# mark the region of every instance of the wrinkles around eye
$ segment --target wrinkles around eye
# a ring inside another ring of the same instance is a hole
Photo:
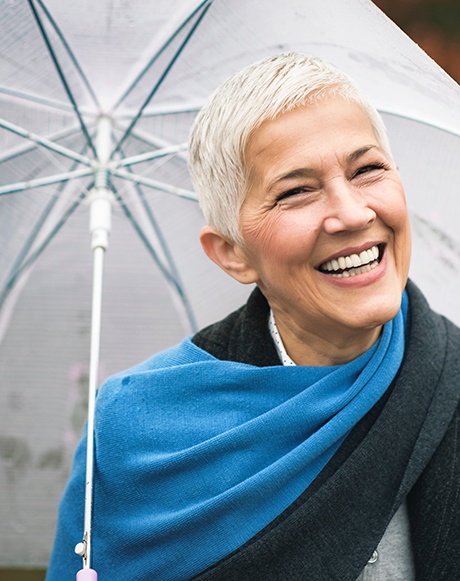
[[[292,188],[283,192],[276,197],[276,203],[278,203],[293,197],[301,195],[311,195],[315,190],[312,188],[304,186]]]
[[[389,169],[387,165],[382,163],[375,163],[371,164],[367,164],[358,169],[353,175],[353,178],[362,176],[375,172],[380,172],[384,170]]]

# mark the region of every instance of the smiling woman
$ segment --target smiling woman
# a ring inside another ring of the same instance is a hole
[[[207,226],[202,229],[201,240],[208,255],[227,272],[241,282],[255,282],[268,300],[284,343],[294,362],[304,365],[333,365],[347,362],[359,356],[375,342],[383,324],[392,319],[398,312],[408,273],[410,254],[410,232],[403,187],[394,162],[380,145],[368,116],[361,107],[340,97],[322,99],[307,107],[300,107],[262,124],[250,135],[244,156],[248,167],[247,192],[239,214],[242,243],[232,244],[215,228]],[[381,248],[380,258],[373,268],[362,268],[360,256],[373,248]],[[345,263],[342,276],[330,276],[327,264],[340,260]]]
[[[431,310],[418,289],[409,281],[410,229],[403,186],[379,115],[352,80],[320,59],[298,54],[286,54],[260,61],[233,76],[216,91],[197,118],[190,139],[190,169],[207,222],[200,234],[206,254],[239,283],[257,285],[245,306],[174,347],[108,380],[101,388],[96,407],[95,538],[95,567],[104,578],[219,581],[294,581],[419,580],[454,581],[460,569],[460,458],[458,450],[460,382],[460,330]],[[60,511],[55,546],[48,573],[48,581],[70,580],[80,564],[70,550],[79,540],[85,473],[83,437]]]

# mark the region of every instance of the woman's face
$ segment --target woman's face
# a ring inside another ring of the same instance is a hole
[[[252,280],[259,285],[274,311],[278,325],[300,334],[304,331],[338,344],[357,332],[375,330],[394,316],[399,309],[402,292],[407,280],[410,256],[410,229],[403,187],[395,164],[380,147],[367,114],[357,105],[335,97],[304,108],[299,108],[263,124],[252,135],[246,148],[246,165],[248,172],[248,192],[240,216],[240,227],[244,245],[238,249]]]

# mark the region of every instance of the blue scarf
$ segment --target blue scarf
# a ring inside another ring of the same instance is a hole
[[[96,412],[96,457],[93,535],[93,566],[101,577],[134,580],[188,580],[242,545],[280,514],[304,491],[331,458],[350,431],[380,398],[395,377],[403,358],[405,317],[408,298],[404,292],[402,308],[394,319],[385,325],[379,340],[370,350],[346,365],[330,367],[259,367],[217,359],[195,345],[190,339],[107,381],[100,391]],[[62,504],[57,536],[66,534],[74,543],[80,540],[81,530],[71,530],[78,510],[83,512],[84,440],[77,452],[72,476]]]

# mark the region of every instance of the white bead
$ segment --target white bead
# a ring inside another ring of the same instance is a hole
[[[85,555],[86,551],[86,546],[84,542],[78,542],[74,550],[76,554],[82,557]]]

